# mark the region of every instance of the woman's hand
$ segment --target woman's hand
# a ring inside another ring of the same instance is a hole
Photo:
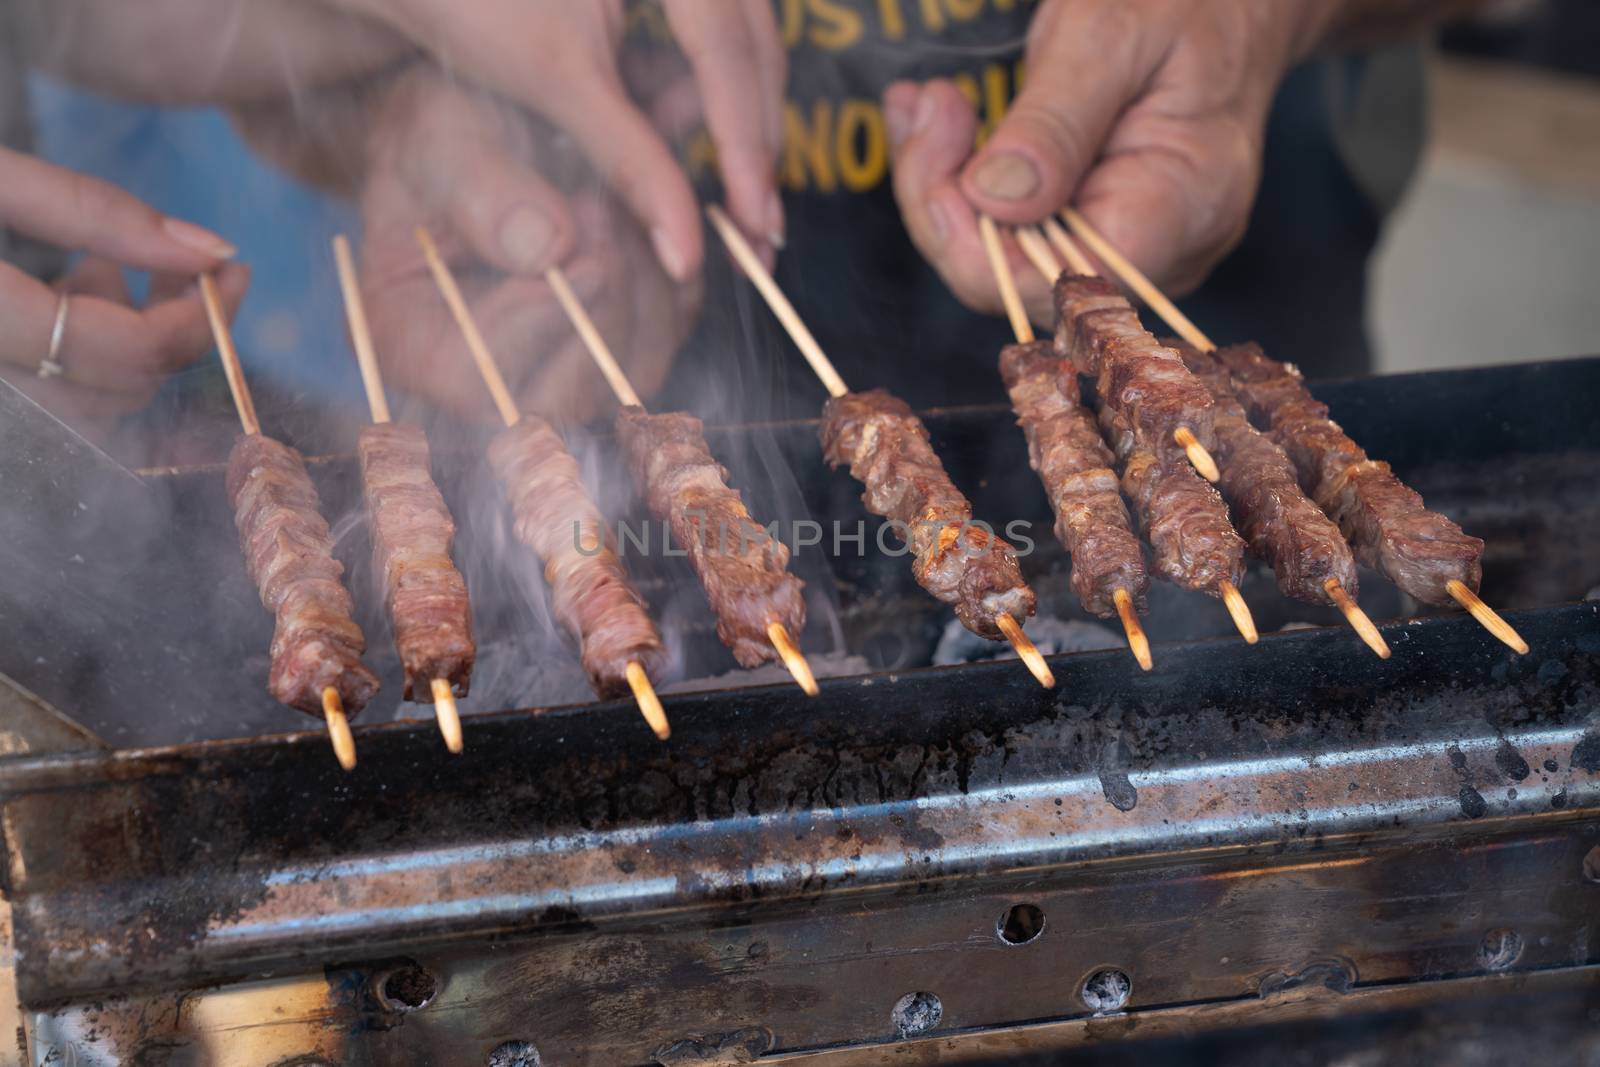
[[[697,271],[688,282],[674,281],[663,269],[638,221],[592,177],[570,147],[536,129],[521,112],[491,97],[464,89],[430,67],[417,67],[394,85],[372,121],[364,187],[359,196],[364,226],[360,271],[377,349],[389,381],[463,414],[490,414],[489,397],[423,258],[413,231],[426,225],[453,269],[492,352],[524,410],[579,421],[610,409],[615,402],[543,277],[546,268],[560,264],[639,391],[647,394],[659,386],[698,312],[701,290]]]
[[[0,321],[8,325],[0,336],[0,375],[48,408],[94,435],[103,435],[119,417],[144,408],[166,377],[201,358],[211,347],[211,334],[194,279],[198,272],[217,268],[235,252],[222,238],[188,222],[165,216],[112,185],[16,152],[0,148],[0,227],[85,255],[68,275],[53,286],[0,262]],[[218,282],[230,316],[242,299],[249,275],[241,265],[229,264],[218,270]],[[142,306],[131,301],[123,282],[122,267],[151,271],[150,294]],[[63,292],[69,296],[55,360],[62,373],[40,378],[39,369],[51,352]]]

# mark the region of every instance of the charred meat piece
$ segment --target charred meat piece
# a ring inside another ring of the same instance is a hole
[[[865,488],[862,499],[869,511],[891,521],[914,553],[914,576],[934,597],[953,607],[962,624],[976,634],[996,641],[1003,638],[995,619],[1005,613],[1021,624],[1035,611],[1035,596],[1022,579],[1013,547],[972,520],[971,505],[952,482],[930,445],[927,429],[904,402],[880,389],[832,398],[825,405],[820,431],[825,457],[832,468],[845,465]]]
[[[1214,446],[1213,405],[1209,391],[1191,375],[1177,352],[1161,344],[1141,325],[1136,310],[1112,283],[1101,277],[1064,273],[1055,284],[1054,295],[1058,313],[1057,354],[1071,359],[1082,372],[1095,379],[1099,402],[1112,409],[1134,434],[1139,446],[1167,462],[1182,459],[1185,451],[1172,437],[1177,429],[1187,427],[1207,450]]]
[[[1219,493],[1183,460],[1164,462],[1157,454],[1141,445],[1135,432],[1120,413],[1104,403],[1099,410],[1099,423],[1122,467],[1122,490],[1131,501],[1152,551],[1152,567],[1158,575],[1186,589],[1220,595],[1219,583],[1225,579],[1237,585],[1243,575],[1245,543],[1231,524],[1227,507]]]
[[[717,632],[742,667],[751,668],[779,658],[768,633],[769,624],[778,622],[797,638],[806,623],[802,581],[788,572],[789,549],[753,520],[739,493],[726,484],[727,472],[709,452],[701,420],[685,413],[649,414],[639,407],[623,407],[616,419],[617,434],[641,495],[654,515],[666,521],[699,576],[717,622]]]
[[[1181,353],[1187,366],[1211,393],[1216,406],[1215,428],[1221,477],[1220,489],[1252,551],[1274,568],[1280,590],[1288,597],[1315,603],[1328,603],[1325,582],[1332,577],[1354,598],[1358,591],[1355,560],[1338,527],[1302,492],[1293,461],[1277,443],[1253,428],[1233,389],[1229,375],[1215,357],[1176,339],[1163,342]]]
[[[443,679],[457,697],[467,695],[475,653],[467,588],[450,555],[456,525],[432,477],[430,452],[425,434],[419,427],[387,423],[365,426],[357,441],[376,569],[382,577],[397,648],[405,675],[405,699],[432,703],[432,680]]]
[[[652,679],[657,677],[664,659],[662,642],[641,598],[631,585],[603,517],[580,480],[579,465],[552,427],[537,416],[523,416],[516,424],[500,432],[489,445],[489,456],[512,510],[514,535],[542,561],[554,613],[579,644],[582,663],[596,692],[607,699],[623,696],[631,690],[625,673],[629,662],[637,661]]]
[[[1093,413],[1082,405],[1076,370],[1071,360],[1056,356],[1049,341],[1007,345],[1000,355],[1000,370],[1018,420],[1028,442],[1030,464],[1044,484],[1056,516],[1055,533],[1072,555],[1071,586],[1087,611],[1106,618],[1117,613],[1114,595],[1121,588],[1142,608],[1149,583],[1142,547],[1133,530],[1113,466],[1115,461],[1100,434]]]
[[[276,625],[271,647],[270,691],[279,702],[320,718],[323,714],[322,695],[327,687],[337,690],[347,714],[354,716],[378,692],[379,681],[361,661],[365,638],[353,618],[353,600],[340,580],[344,567],[332,556],[333,542],[328,524],[320,513],[317,492],[297,451],[258,433],[238,438],[229,457],[226,484],[250,578],[258,588],[264,606],[275,614]]]
[[[1230,374],[1236,391],[1256,423],[1265,428],[1293,461],[1302,487],[1345,535],[1359,562],[1383,573],[1400,589],[1420,601],[1432,604],[1454,603],[1446,587],[1453,578],[1476,592],[1481,580],[1482,540],[1466,534],[1449,518],[1427,509],[1421,496],[1398,479],[1386,463],[1374,461],[1328,417],[1328,408],[1312,397],[1296,367],[1269,359],[1256,344],[1242,344],[1219,349],[1215,356]]]

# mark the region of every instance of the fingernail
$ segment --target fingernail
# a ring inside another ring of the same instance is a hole
[[[936,104],[933,93],[925,89],[921,93],[914,114],[912,124],[912,134],[922,134],[932,123],[936,113]]]
[[[943,205],[935,200],[928,205],[927,213],[931,230],[931,236],[936,246],[941,246],[946,242],[949,230],[949,221],[947,212]]]
[[[221,259],[232,259],[237,253],[235,246],[209,230],[197,225],[178,218],[166,217],[163,221],[163,227],[169,236],[181,243],[208,256]]]
[[[530,205],[521,205],[511,211],[501,226],[499,237],[501,248],[510,261],[520,269],[533,270],[543,266],[554,235],[554,229],[545,213]]]
[[[775,249],[782,249],[785,244],[785,215],[780,195],[774,190],[769,197],[766,212],[768,230],[766,235],[768,240]]]
[[[986,195],[997,199],[1008,200],[1024,199],[1034,194],[1040,186],[1040,177],[1037,169],[1029,159],[1014,153],[998,153],[987,160],[974,172],[973,180],[978,189]]]
[[[651,241],[656,254],[663,267],[674,280],[681,281],[686,280],[687,266],[685,259],[672,242],[664,228],[656,227],[650,231]]]

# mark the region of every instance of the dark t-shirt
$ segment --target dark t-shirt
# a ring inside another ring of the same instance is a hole
[[[778,279],[851,387],[886,386],[919,407],[1004,400],[995,365],[998,349],[1011,338],[1003,321],[963,309],[910,243],[892,195],[881,93],[895,79],[951,78],[977,105],[980,142],[998,122],[1025,76],[1022,44],[1038,3],[1020,0],[778,0],[779,19],[791,60],[780,178],[788,214],[788,244],[779,261]],[[1284,82],[1270,121],[1263,185],[1246,238],[1201,290],[1182,303],[1193,318],[1218,341],[1254,339],[1317,376],[1363,373],[1370,364],[1363,322],[1367,261],[1377,238],[1381,212],[1352,172],[1335,125],[1360,98],[1363,60],[1329,60],[1303,65]],[[705,323],[687,349],[667,402],[704,408],[706,376],[733,379],[744,412],[777,416],[814,414],[823,394],[792,348],[761,332],[774,328],[745,285],[729,275],[713,241]],[[686,153],[695,176],[709,179],[715,168],[708,141],[701,137]],[[1385,110],[1420,108],[1419,97],[1385,100]],[[728,353],[728,337],[750,338],[739,353]]]

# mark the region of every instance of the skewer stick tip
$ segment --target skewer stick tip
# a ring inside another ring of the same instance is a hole
[[[339,692],[334,686],[327,686],[322,692],[322,706],[331,743],[340,766],[347,772],[353,770],[357,763],[355,744]]]
[[[1035,678],[1044,688],[1053,688],[1056,683],[1054,676],[1044,658],[1032,641],[1024,632],[1021,627],[1011,615],[1004,613],[996,616],[996,624]]]
[[[807,695],[813,697],[819,695],[820,690],[808,662],[796,646],[787,630],[782,623],[774,621],[768,624],[767,630],[769,638],[796,682]]]
[[[431,689],[437,722],[448,751],[454,754],[462,753],[464,745],[461,720],[453,691],[449,682],[442,678],[431,679]]]
[[[1197,472],[1209,482],[1215,483],[1220,480],[1220,472],[1214,459],[1209,452],[1198,440],[1188,427],[1180,427],[1173,432],[1173,438],[1185,451],[1186,455]]]
[[[1476,593],[1458,579],[1452,579],[1447,582],[1447,590],[1484,628],[1520,655],[1528,654],[1530,648],[1519,633],[1496,612],[1478,597]]]
[[[1349,622],[1352,627],[1373,652],[1383,659],[1390,659],[1391,650],[1373,622],[1335,578],[1329,578],[1324,584],[1324,589]]]
[[[1154,668],[1149,641],[1143,629],[1133,605],[1131,594],[1126,589],[1116,589],[1113,594],[1116,607],[1126,634],[1130,649],[1141,668],[1147,672]]]
[[[1259,635],[1249,608],[1237,587],[1230,581],[1225,579],[1218,582],[1220,594],[1237,628],[1247,643],[1253,645],[1259,641]]]
[[[669,739],[671,731],[667,717],[659,697],[641,663],[637,661],[630,661],[625,668],[626,677],[641,713],[659,740],[665,741]]]

